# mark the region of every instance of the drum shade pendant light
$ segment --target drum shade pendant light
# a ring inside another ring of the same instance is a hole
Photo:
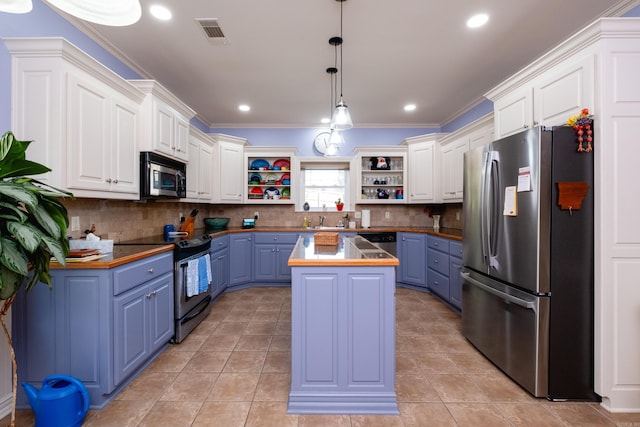
[[[127,26],[135,23],[141,18],[141,8],[139,0],[111,0],[107,1],[101,0],[45,0],[50,4],[66,13],[78,18],[94,23],[109,26]]]
[[[5,0],[0,2],[0,12],[4,12],[20,14],[30,12],[32,9],[32,0]]]
[[[353,123],[348,108],[343,99],[343,72],[344,68],[343,63],[343,50],[342,46],[343,38],[342,36],[343,32],[343,4],[345,0],[335,0],[340,2],[340,37],[332,37],[328,42],[336,47],[340,45],[340,97],[332,116],[331,125],[331,129],[342,130],[347,130],[353,128]]]

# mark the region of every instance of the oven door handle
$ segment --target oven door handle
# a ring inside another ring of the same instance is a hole
[[[196,317],[206,309],[210,302],[212,298],[209,294],[203,301],[202,301],[189,313],[182,319],[180,323],[184,324],[185,323]]]

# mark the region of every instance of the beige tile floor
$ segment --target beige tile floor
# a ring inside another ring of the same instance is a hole
[[[640,426],[640,414],[610,414],[595,403],[559,403],[533,398],[512,382],[479,354],[460,334],[460,317],[428,294],[401,288],[397,290],[397,341],[396,386],[400,410],[400,416],[360,415],[286,415],[290,375],[290,330],[291,288],[248,288],[226,294],[215,303],[211,314],[183,343],[171,346],[101,411],[89,411],[84,426],[164,426],[277,427],[292,426],[363,427],[390,426],[397,427],[420,426]],[[18,411],[17,426],[33,425],[31,410]],[[0,427],[9,424],[6,418],[0,421]]]

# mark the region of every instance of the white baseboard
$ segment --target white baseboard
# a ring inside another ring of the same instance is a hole
[[[12,395],[10,392],[9,394],[4,396],[0,397],[0,420],[11,413],[12,403]]]

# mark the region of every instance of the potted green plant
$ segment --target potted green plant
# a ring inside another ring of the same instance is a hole
[[[66,237],[68,225],[67,209],[57,199],[62,196],[74,197],[72,194],[47,185],[30,177],[50,171],[46,166],[26,159],[26,150],[31,141],[21,141],[16,139],[12,132],[6,132],[0,139],[0,300],[2,304],[0,311],[0,321],[8,344],[13,366],[13,395],[11,419],[11,425],[15,425],[15,413],[17,378],[17,367],[13,348],[9,332],[4,322],[4,318],[15,298],[17,292],[23,285],[27,291],[40,281],[51,286],[51,277],[49,273],[49,265],[52,257],[63,265],[70,249]]]
[[[344,206],[343,201],[342,203],[341,198],[338,198],[335,202],[337,210],[340,211],[342,211]]]

